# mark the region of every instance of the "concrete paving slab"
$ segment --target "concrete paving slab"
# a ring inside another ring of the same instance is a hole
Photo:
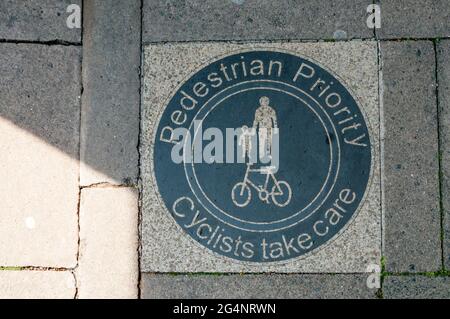
[[[447,269],[450,269],[450,40],[443,40],[437,45],[438,61],[438,73],[439,95],[439,114],[440,136],[439,134],[441,153],[441,186],[442,202],[444,218],[444,241],[443,245],[444,253],[444,262]]]
[[[384,280],[383,291],[384,298],[391,299],[450,299],[450,277],[437,277],[415,276],[390,276]]]
[[[377,1],[381,6],[381,28],[376,30],[377,36],[382,39],[388,39],[401,38],[405,39],[416,38],[429,38],[450,37],[450,7],[447,0],[397,0],[395,1]]]
[[[384,165],[383,169],[384,193],[384,255],[386,259],[386,270],[392,272],[411,272],[438,271],[441,265],[440,220],[439,201],[437,117],[435,73],[435,55],[432,41],[406,41],[402,42],[382,42],[381,51],[383,72]]]
[[[137,298],[138,292],[138,212],[137,204],[138,198],[137,190],[130,188],[84,188],[81,193],[80,212],[80,247],[79,266],[76,272],[78,287],[78,298]]]
[[[366,272],[369,264],[379,264],[381,256],[381,222],[379,176],[378,137],[379,126],[377,58],[376,42],[368,41],[354,41],[347,43],[265,43],[240,45],[236,44],[214,43],[167,44],[146,46],[145,59],[144,100],[142,117],[141,166],[143,185],[142,260],[141,269],[145,272],[311,272]],[[348,229],[329,245],[306,257],[285,263],[268,265],[260,263],[252,264],[239,263],[216,255],[199,246],[178,227],[153,188],[152,155],[153,135],[159,111],[165,108],[167,99],[171,96],[176,88],[186,77],[212,58],[237,51],[262,47],[273,48],[291,51],[315,59],[341,77],[359,100],[370,124],[374,157],[373,176],[366,199],[357,216]]]
[[[102,183],[133,185],[137,183],[138,165],[138,149],[140,90],[140,1],[95,1],[86,1],[84,10],[83,69],[83,82],[84,88],[81,119],[81,169],[80,184],[84,186],[93,184]]]
[[[324,299],[328,298],[339,299],[372,299],[376,298],[377,289],[368,289],[366,283],[367,275],[357,275],[232,275],[164,275],[143,274],[141,282],[142,292],[142,298],[147,299],[212,299],[216,298],[223,299]]]
[[[76,262],[78,236],[77,231],[78,180],[79,170],[78,158],[79,148],[79,120],[81,87],[80,82],[80,49],[76,47],[2,43],[0,47],[0,113],[0,134],[2,141],[0,148],[0,195],[2,218],[9,223],[0,223],[0,266],[13,266],[74,267]]]
[[[315,1],[293,1],[289,0],[275,1],[266,1],[248,0],[244,1],[220,0],[201,2],[192,0],[182,1],[145,0],[143,8],[143,42],[179,41],[222,40],[272,40],[287,39],[291,40],[306,39],[339,39],[370,38],[374,36],[373,29],[369,29],[366,24],[366,9],[369,3],[363,0]]]
[[[2,270],[0,273],[0,299],[74,299],[76,290],[74,277],[72,273],[68,271],[16,271]]]
[[[0,4],[0,39],[5,40],[45,41],[51,41],[58,40],[76,43],[81,43],[81,29],[74,28],[72,29],[68,27],[66,21],[70,14],[66,12],[68,6],[74,4],[81,7],[81,0],[48,0],[44,1],[38,0],[30,0],[25,2],[12,0],[3,0]]]

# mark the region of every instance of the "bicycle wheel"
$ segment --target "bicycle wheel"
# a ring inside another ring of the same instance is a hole
[[[246,183],[240,182],[233,187],[231,194],[232,192],[232,200],[235,205],[239,207],[243,207],[247,206],[251,199],[251,189]]]
[[[275,204],[280,207],[283,207],[290,203],[292,193],[291,189],[288,183],[284,181],[279,181],[274,185],[272,189],[272,199]]]

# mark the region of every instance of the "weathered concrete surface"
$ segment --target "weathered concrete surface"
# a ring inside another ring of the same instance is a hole
[[[80,247],[79,266],[76,273],[79,292],[78,293],[79,298],[138,298],[138,209],[137,205],[138,195],[134,188],[84,188],[81,193],[80,212]]]
[[[396,0],[394,1],[376,1],[379,3],[381,2],[381,28],[376,30],[377,36],[382,39],[405,38],[427,38],[450,37],[450,6],[448,0]]]
[[[71,299],[75,297],[75,282],[73,274],[68,271],[16,271],[2,270],[0,273],[0,299]]]
[[[9,40],[46,41],[60,40],[64,41],[81,43],[81,29],[76,28],[72,29],[68,28],[66,21],[70,14],[66,12],[68,5],[75,4],[81,6],[81,0],[45,0],[47,1],[37,0],[19,1],[13,0],[2,0],[0,3],[0,39]]]
[[[376,43],[371,41],[354,41],[346,43],[278,43],[248,44],[200,43],[152,45],[145,48],[145,70],[141,144],[141,169],[143,181],[142,224],[142,249],[141,270],[145,272],[326,272],[366,272],[368,264],[378,264],[381,257],[381,224],[378,143],[379,126],[377,58]],[[179,230],[173,218],[159,199],[153,186],[152,157],[153,134],[159,111],[165,107],[167,99],[174,91],[177,85],[200,66],[213,58],[237,50],[255,48],[263,47],[283,49],[313,58],[340,76],[361,102],[360,106],[366,114],[373,138],[374,164],[372,181],[366,200],[357,217],[341,235],[329,245],[315,252],[306,258],[281,264],[267,265],[262,264],[248,265],[221,258],[200,247],[186,234]]]
[[[225,299],[324,299],[328,298],[345,299],[364,299],[375,298],[377,289],[369,289],[366,284],[367,276],[363,275],[263,275],[161,275],[143,274],[141,282],[142,298],[147,299],[212,299],[216,298]]]
[[[0,223],[0,266],[29,266],[72,267],[76,265],[78,234],[77,218],[79,165],[77,160],[79,151],[79,117],[81,88],[80,81],[80,49],[76,47],[21,44],[5,44],[0,44],[0,135],[2,139],[0,146],[0,189],[1,215],[4,222]]]
[[[212,0],[203,2],[192,0],[183,1],[169,0],[144,0],[143,15],[143,42],[180,41],[219,40],[268,40],[287,39],[291,40],[300,39],[335,39],[369,38],[374,36],[373,29],[369,29],[366,24],[366,9],[369,3],[363,0],[313,1],[294,1],[290,0],[268,1],[249,0],[245,1],[219,0]]]
[[[140,87],[140,0],[126,1],[94,0],[85,2],[84,15],[83,64],[83,82],[84,88],[82,109],[81,142],[81,185],[87,185],[99,183],[125,184],[129,185],[136,184],[138,171],[138,150]]]
[[[384,156],[383,178],[385,203],[384,220],[384,255],[386,259],[386,270],[392,272],[404,272],[435,271],[440,269],[441,263],[440,223],[438,176],[438,152],[436,91],[435,76],[435,56],[432,41],[406,41],[404,42],[382,42],[381,47],[383,70]]]
[[[439,118],[440,130],[441,164],[441,189],[444,220],[444,242],[443,246],[444,252],[444,262],[447,269],[450,269],[450,40],[443,40],[437,45],[438,55],[438,72],[439,94]]]
[[[383,297],[389,299],[450,299],[450,277],[436,277],[414,276],[390,276],[385,279],[383,287]]]

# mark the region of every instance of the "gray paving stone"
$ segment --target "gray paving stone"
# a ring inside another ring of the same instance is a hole
[[[96,0],[85,2],[84,15],[83,66],[83,77],[84,89],[82,111],[81,144],[81,184],[86,185],[105,182],[116,184],[136,184],[138,168],[138,149],[140,86],[140,1],[135,0],[125,2]]]
[[[450,277],[436,277],[414,276],[391,276],[385,279],[383,287],[383,297],[389,299],[450,299]]]
[[[219,42],[201,43],[153,44],[145,47],[144,69],[145,73],[143,95],[141,147],[141,171],[143,187],[142,200],[142,246],[141,271],[146,272],[212,272],[239,273],[243,272],[260,273],[264,272],[351,273],[362,273],[367,271],[368,264],[379,264],[381,257],[381,228],[379,158],[378,153],[379,112],[378,105],[378,74],[376,42],[372,41],[352,41],[329,43],[286,43],[282,42],[247,44],[223,43]],[[159,198],[158,191],[154,186],[153,171],[153,138],[159,112],[166,107],[166,102],[181,81],[212,58],[225,55],[238,50],[250,50],[260,46],[293,52],[312,58],[329,67],[345,81],[359,99],[370,123],[375,151],[373,180],[367,198],[354,222],[332,243],[305,258],[295,259],[285,263],[264,263],[245,264],[215,255],[195,243],[184,231],[180,231],[169,211]]]
[[[205,40],[214,40],[299,39],[368,38],[373,37],[373,30],[368,28],[366,24],[366,10],[368,2],[364,0],[312,1],[295,1],[291,0],[267,1],[248,0],[244,1],[221,0],[203,1],[189,0],[183,1],[169,0],[144,0],[144,23],[143,38],[144,42]]]
[[[439,94],[440,135],[441,155],[441,169],[442,201],[444,213],[444,257],[445,267],[450,270],[450,40],[443,40],[438,45],[438,72]]]
[[[1,43],[0,48],[0,177],[0,210],[3,221],[0,225],[0,266],[15,266],[74,267],[76,262],[78,239],[77,210],[79,187],[78,181],[79,175],[79,127],[81,83],[80,61],[81,51],[80,47],[54,45]]]
[[[143,274],[141,281],[142,299],[188,299],[210,298],[239,299],[251,298],[260,299],[266,298],[275,299],[316,299],[337,298],[364,299],[375,298],[377,289],[368,289],[366,283],[367,275],[238,275],[165,275]]]
[[[80,206],[80,250],[78,267],[76,271],[78,294],[79,299],[94,298],[136,298],[138,293],[138,192],[133,188],[120,187],[110,188],[95,188],[84,188],[81,193]]]
[[[450,6],[448,0],[396,0],[394,1],[381,1],[381,29],[376,30],[377,36],[382,39],[403,38],[425,38],[450,37]]]
[[[67,27],[66,20],[70,14],[65,11],[70,4],[76,4],[81,6],[81,0],[45,0],[47,1],[37,0],[20,1],[12,0],[2,0],[0,3],[0,39],[13,40],[42,41],[47,41],[60,40],[72,42],[81,42],[81,29],[71,29]]]
[[[0,298],[5,299],[73,299],[76,293],[75,281],[73,275],[70,271],[0,271]]]
[[[1,97],[0,102],[0,116],[27,130],[71,156],[78,157],[79,149],[79,121],[81,86],[80,70],[81,51],[79,47],[61,46],[50,46],[35,44],[14,44],[2,43],[0,47],[0,69],[1,73],[0,86]]]
[[[384,157],[384,167],[383,167],[385,207],[384,214],[384,252],[387,262],[387,271],[397,272],[410,271],[439,271],[441,264],[440,222],[438,179],[438,157],[437,112],[435,90],[435,57],[432,41],[406,41],[404,42],[385,42],[381,45],[383,68]]]

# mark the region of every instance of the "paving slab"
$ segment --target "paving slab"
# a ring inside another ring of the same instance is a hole
[[[447,0],[410,0],[382,1],[377,0],[378,4],[381,2],[381,28],[376,30],[377,37],[384,39],[407,38],[427,38],[450,37],[450,7]]]
[[[76,290],[74,277],[72,273],[68,271],[18,271],[2,270],[0,273],[0,298],[5,299],[74,299]]]
[[[450,40],[443,40],[437,45],[438,55],[438,73],[439,95],[439,118],[440,132],[441,162],[441,186],[442,202],[444,218],[444,243],[443,247],[444,251],[444,262],[447,269],[450,269]]]
[[[140,1],[95,1],[86,1],[84,10],[83,77],[84,92],[83,94],[81,134],[81,185],[105,183],[133,185],[137,183],[138,165],[138,150],[140,87]]]
[[[415,276],[390,276],[385,279],[383,287],[383,297],[389,299],[450,299],[450,277],[437,277]]]
[[[287,39],[291,40],[302,39],[339,39],[370,38],[374,36],[373,29],[369,29],[366,24],[366,9],[369,3],[363,0],[315,1],[294,1],[290,0],[270,1],[244,0],[246,1],[218,0],[203,2],[192,0],[183,1],[144,0],[143,13],[143,42],[180,41],[219,40],[268,40]]]
[[[0,134],[2,138],[0,149],[0,195],[2,218],[9,223],[0,223],[0,266],[29,266],[72,267],[76,265],[78,234],[77,218],[79,165],[78,161],[79,147],[79,120],[81,87],[80,74],[80,48],[72,46],[53,46],[30,44],[10,44],[2,43],[0,47],[0,96]]]
[[[81,0],[48,0],[44,1],[38,0],[32,0],[24,2],[20,2],[12,0],[3,0],[0,4],[0,40],[7,40],[44,41],[50,41],[59,40],[68,42],[81,43],[81,29],[74,28],[72,29],[68,27],[66,21],[70,14],[66,12],[68,5],[75,4],[81,6]]]
[[[80,212],[80,246],[79,265],[76,272],[79,298],[138,298],[138,211],[137,205],[138,197],[137,191],[132,188],[84,188],[81,193]]]
[[[406,41],[402,42],[381,42],[382,70],[383,115],[384,163],[383,168],[384,199],[384,255],[386,259],[386,270],[392,272],[436,271],[440,269],[441,257],[438,164],[437,110],[436,102],[435,57],[432,41]]]
[[[339,299],[371,299],[376,298],[377,289],[369,289],[366,284],[367,276],[363,275],[280,275],[274,274],[268,275],[164,275],[143,274],[141,281],[142,298],[147,299],[265,299],[324,299],[328,298]]]
[[[247,44],[201,43],[149,45],[145,48],[144,71],[144,94],[142,118],[141,163],[143,192],[142,251],[141,268],[143,272],[342,272],[366,272],[369,265],[379,263],[381,256],[381,224],[378,143],[379,125],[377,55],[376,43],[371,41],[352,41],[347,43],[269,43]],[[173,214],[168,211],[158,194],[158,188],[154,186],[153,157],[153,140],[159,115],[178,86],[193,72],[209,61],[217,57],[245,50],[263,49],[285,50],[311,58],[330,69],[343,80],[359,101],[369,123],[373,155],[373,173],[366,198],[353,222],[330,245],[318,250],[304,258],[296,259],[283,263],[242,263],[216,254],[202,247],[177,226]]]

